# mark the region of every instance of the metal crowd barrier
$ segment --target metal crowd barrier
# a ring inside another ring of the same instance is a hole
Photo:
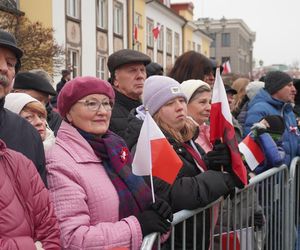
[[[289,194],[291,198],[290,200],[289,213],[290,217],[289,230],[290,233],[289,238],[290,246],[289,244],[289,249],[295,249],[300,250],[300,222],[299,217],[300,209],[299,211],[300,203],[299,197],[300,193],[300,157],[295,157],[292,161],[290,167],[290,189],[289,187],[290,192]]]
[[[299,225],[299,215],[297,218],[297,223],[295,224],[293,215],[299,214],[298,206],[293,206],[289,197],[295,197],[296,191],[291,189],[295,182],[290,180],[290,174],[287,166],[283,165],[277,168],[273,168],[251,179],[249,185],[243,189],[237,191],[229,197],[225,199],[221,198],[205,207],[191,211],[187,210],[183,210],[175,213],[170,236],[167,242],[162,243],[159,234],[154,233],[145,237],[141,249],[145,250],[156,249],[193,249],[230,250],[293,250],[295,245],[295,225]],[[200,235],[201,239],[197,238],[197,230],[202,231]],[[293,211],[293,207],[297,207],[297,211]],[[199,226],[199,218],[202,224]],[[209,220],[209,227],[206,226]],[[295,170],[296,173],[300,172]]]

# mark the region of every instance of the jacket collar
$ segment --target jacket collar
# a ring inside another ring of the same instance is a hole
[[[116,95],[115,99],[116,103],[117,103],[123,106],[128,110],[130,111],[135,108],[141,105],[141,102],[139,100],[135,100],[128,97],[120,92],[116,90],[115,91],[115,95]]]
[[[90,163],[88,162],[100,163],[101,159],[98,158],[89,144],[80,134],[74,127],[67,123],[68,122],[63,121],[58,131],[57,135],[56,144],[63,148],[77,163]]]

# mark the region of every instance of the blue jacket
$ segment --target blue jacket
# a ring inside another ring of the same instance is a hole
[[[300,151],[299,147],[300,143],[300,134],[298,129],[295,114],[294,116],[292,105],[279,100],[274,98],[262,88],[259,92],[249,104],[244,129],[243,135],[246,136],[250,131],[251,126],[256,122],[258,122],[264,117],[268,115],[278,115],[282,116],[285,122],[285,126],[286,128],[282,138],[283,143],[282,145],[286,155],[284,163],[289,165],[293,157],[300,155]]]

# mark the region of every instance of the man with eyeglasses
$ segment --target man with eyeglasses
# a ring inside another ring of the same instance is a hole
[[[12,90],[12,83],[16,73],[17,73],[21,66],[21,62],[20,60],[23,54],[22,50],[18,48],[14,37],[9,33],[0,29],[0,137],[6,144],[10,148],[23,154],[33,161],[42,179],[46,184],[45,159],[44,150],[41,138],[39,134],[33,126],[24,119],[4,108],[5,96]]]
[[[111,75],[111,79],[110,81],[114,88],[116,97],[114,106],[112,113],[110,124],[110,130],[111,130],[120,136],[124,138],[125,133],[128,123],[128,116],[131,110],[136,108],[141,105],[141,97],[143,90],[144,82],[146,78],[146,70],[145,66],[151,62],[151,58],[144,54],[138,51],[127,49],[123,49],[114,53],[109,56],[107,64]]]

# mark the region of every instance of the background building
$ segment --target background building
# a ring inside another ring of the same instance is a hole
[[[231,69],[234,73],[243,75],[247,75],[251,74],[252,70],[253,60],[253,43],[254,43],[256,34],[252,31],[242,19],[226,19],[223,17],[222,19],[218,20],[207,18],[201,18],[194,22],[196,23],[201,30],[205,30],[213,40],[210,47],[210,57],[217,60],[220,64],[228,60],[230,61]]]

